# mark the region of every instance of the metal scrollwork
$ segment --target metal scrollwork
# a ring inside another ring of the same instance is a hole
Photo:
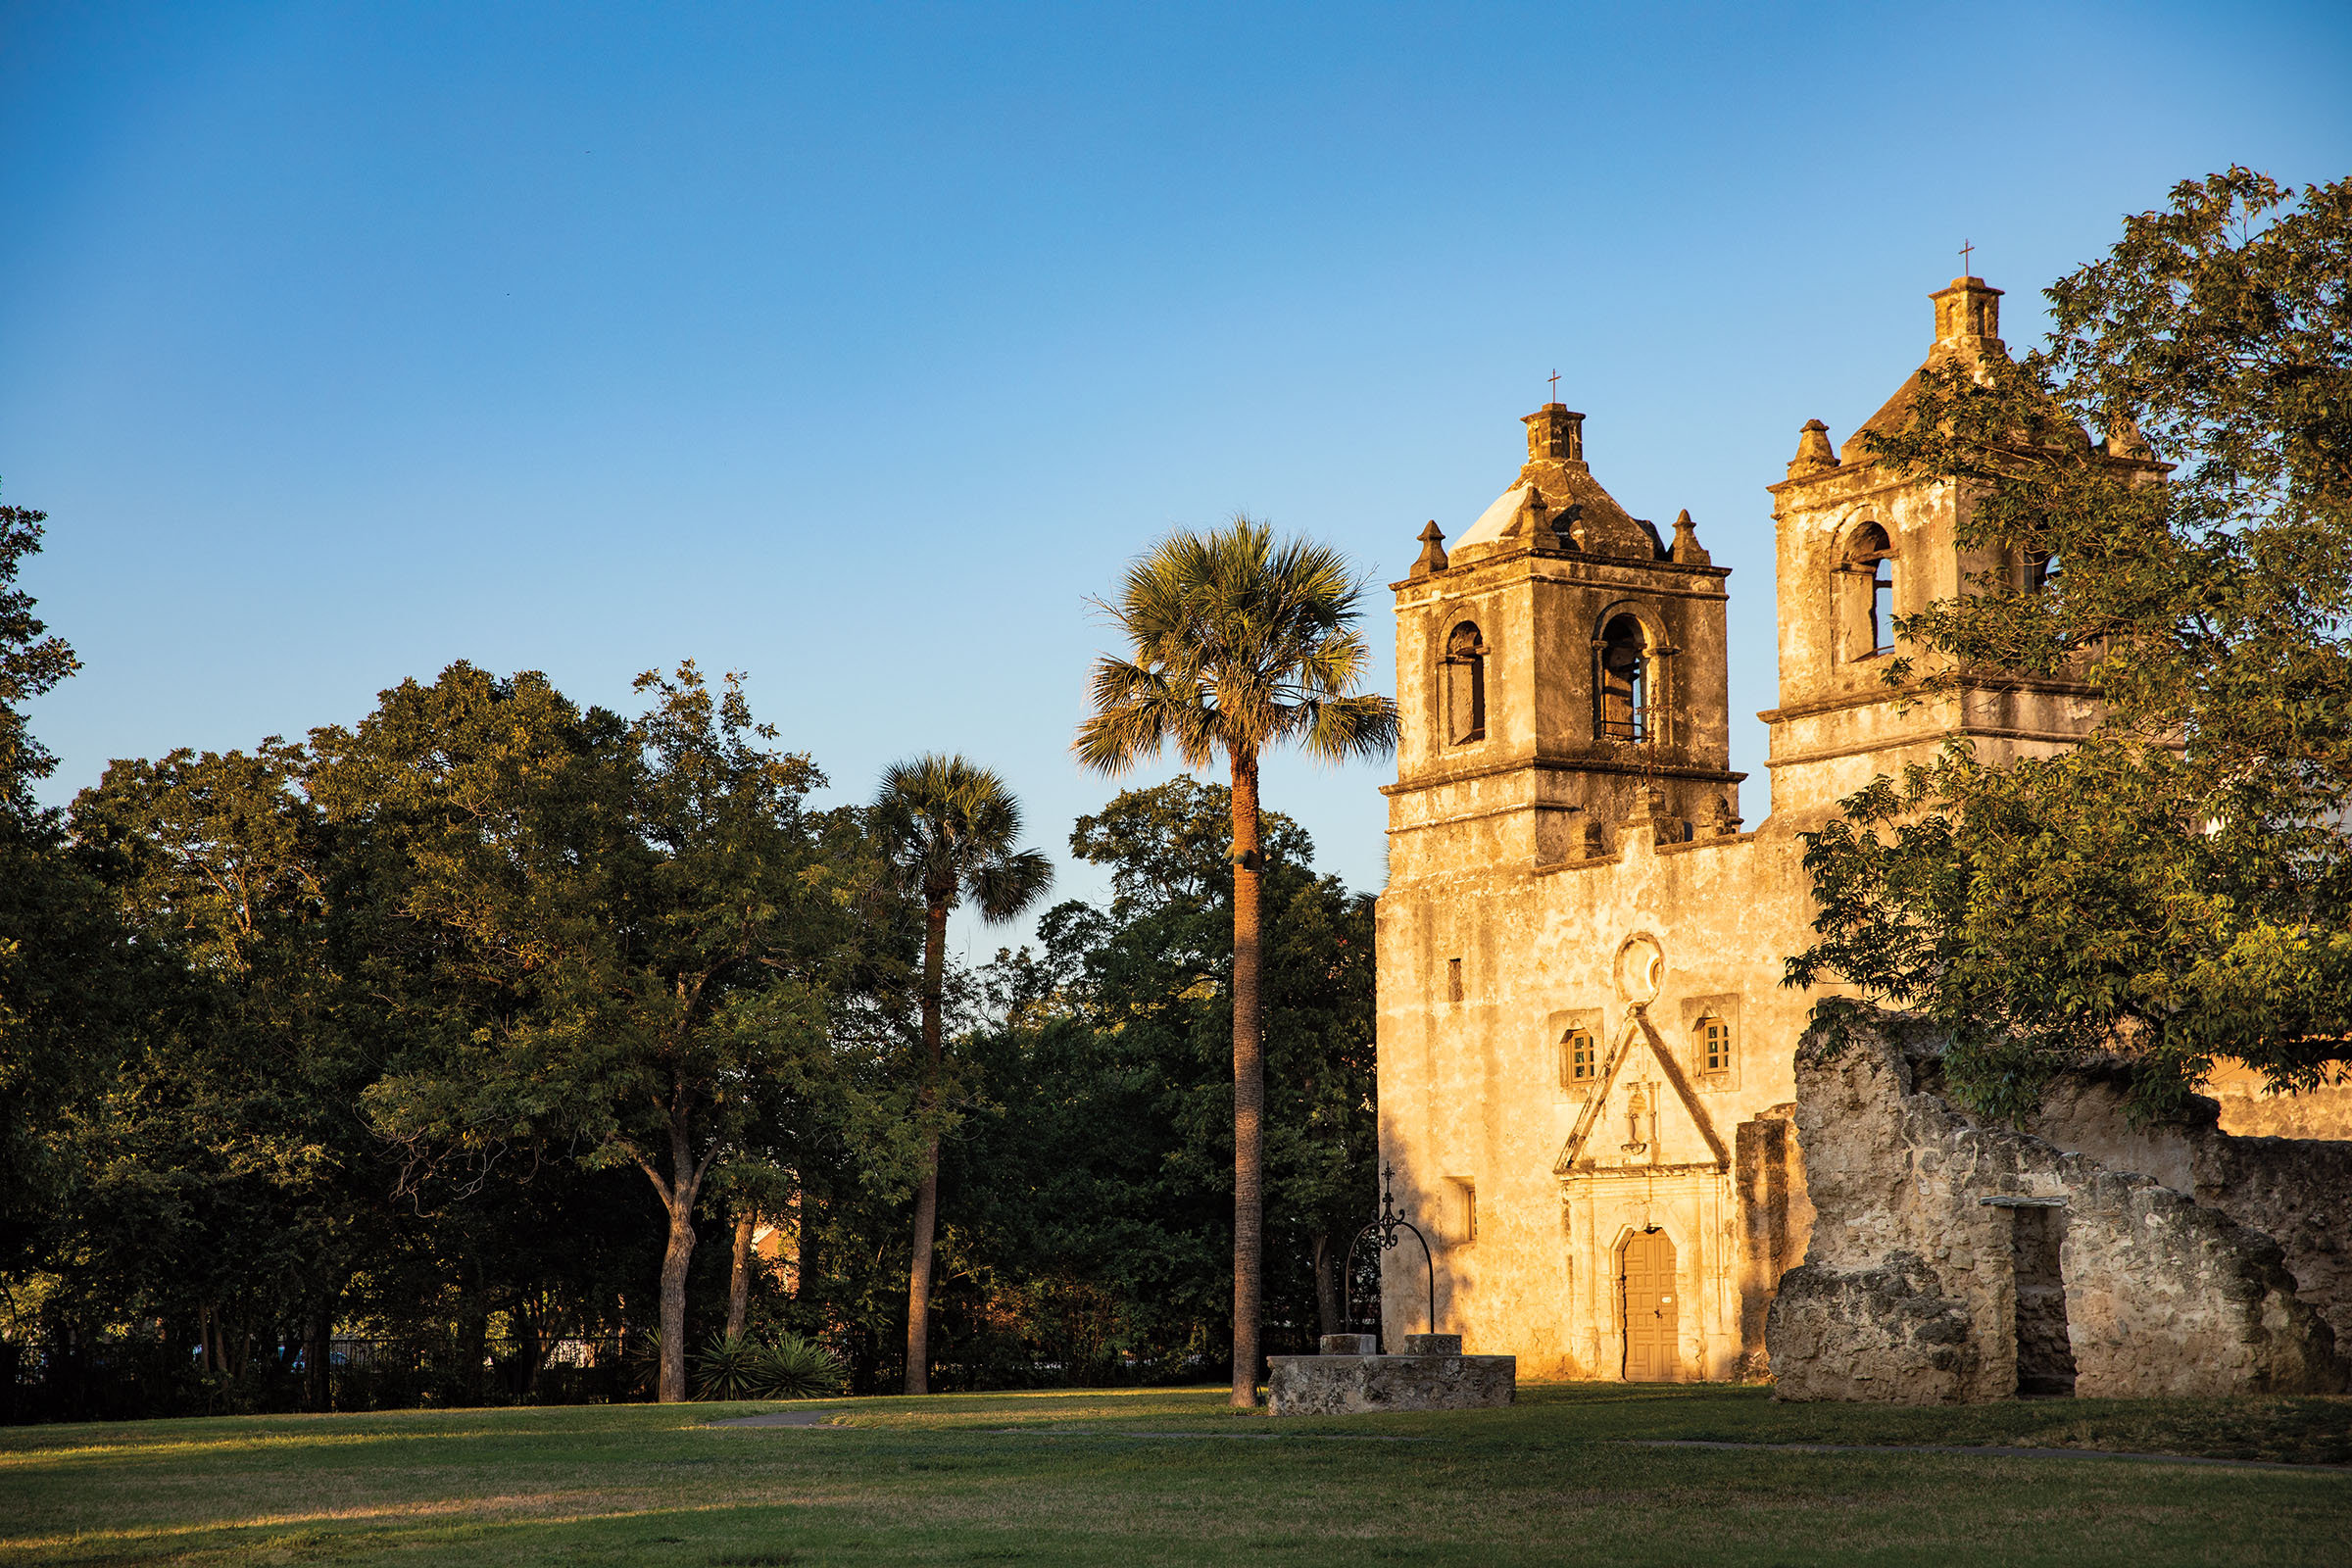
[[[1396,1209],[1393,1198],[1394,1164],[1383,1164],[1383,1200],[1380,1215],[1358,1232],[1348,1250],[1343,1270],[1343,1323],[1352,1323],[1352,1260],[1356,1250],[1367,1236],[1378,1234],[1380,1250],[1385,1251],[1400,1245],[1399,1232],[1409,1230],[1423,1248],[1428,1273],[1428,1332],[1436,1333],[1434,1253],[1424,1234],[1404,1215]]]

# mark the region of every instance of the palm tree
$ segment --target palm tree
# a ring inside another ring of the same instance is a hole
[[[1326,761],[1380,755],[1395,745],[1397,720],[1393,700],[1354,691],[1368,661],[1367,645],[1355,625],[1364,586],[1335,550],[1304,540],[1277,541],[1266,525],[1239,515],[1214,532],[1173,532],[1129,567],[1115,603],[1097,602],[1132,644],[1130,658],[1099,658],[1091,681],[1094,713],[1080,725],[1073,749],[1084,765],[1117,775],[1170,745],[1188,767],[1205,768],[1222,750],[1231,775],[1234,946],[1235,1204],[1233,1405],[1254,1406],[1260,1354],[1263,1072],[1260,1004],[1259,759],[1266,747],[1292,740]]]
[[[987,921],[1008,920],[1030,906],[1052,881],[1052,864],[1043,854],[1012,849],[1022,830],[1019,805],[1000,775],[957,757],[931,754],[886,769],[873,808],[873,823],[905,891],[921,896],[927,910],[920,1024],[927,1064],[917,1105],[926,1118],[936,1104],[943,1053],[942,1005],[947,917],[961,897],[968,896]],[[928,1137],[917,1201],[909,1285],[906,1393],[928,1393],[928,1317],[938,1200],[939,1138],[935,1129]]]

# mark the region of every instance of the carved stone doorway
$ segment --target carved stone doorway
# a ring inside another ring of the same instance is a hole
[[[1620,1254],[1621,1300],[1625,1332],[1623,1376],[1629,1381],[1679,1381],[1681,1374],[1678,1355],[1679,1309],[1677,1299],[1676,1248],[1663,1230],[1633,1233],[1626,1241]]]

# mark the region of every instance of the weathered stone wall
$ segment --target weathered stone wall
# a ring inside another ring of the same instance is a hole
[[[2297,1294],[2278,1243],[2141,1172],[2118,1169],[2027,1133],[1979,1125],[1931,1089],[1938,1048],[1924,1032],[1902,1025],[1889,1037],[1863,1040],[1830,1061],[1799,1053],[1795,1123],[1816,1216],[1805,1263],[1784,1276],[1766,1325],[1780,1398],[1937,1402],[2001,1398],[2025,1392],[2111,1396],[2331,1391],[2346,1386],[2329,1324]],[[2306,1173],[2280,1183],[2306,1203],[2317,1191]],[[2260,1152],[2244,1156],[2275,1175],[2292,1164]],[[2055,1240],[2057,1285],[2047,1280],[2047,1248]]]
[[[2200,1146],[2196,1169],[2195,1199],[2277,1241],[2297,1285],[2297,1296],[2329,1322],[2339,1347],[2352,1351],[2352,1143],[2272,1138],[2239,1138],[2217,1132]]]
[[[2328,1321],[2340,1346],[2352,1347],[2352,1143],[2334,1139],[2234,1136],[2224,1120],[2227,1107],[2201,1096],[2178,1121],[2135,1125],[2126,1105],[2127,1077],[2120,1064],[2088,1067],[2061,1078],[2026,1130],[2066,1152],[2086,1154],[2111,1169],[2145,1174],[2277,1242],[2300,1298]],[[2324,1113],[2330,1092],[2313,1097],[2274,1097]]]
[[[2338,1141],[2352,1140],[2352,1074],[2299,1093],[2274,1094],[2261,1074],[2235,1061],[2220,1061],[2200,1087],[2220,1106],[2220,1129],[2234,1136]]]
[[[1509,1355],[1460,1355],[1457,1344],[1453,1353],[1277,1355],[1269,1358],[1269,1412],[1275,1416],[1322,1416],[1376,1412],[1478,1408],[1509,1405],[1515,1398],[1515,1360]]]

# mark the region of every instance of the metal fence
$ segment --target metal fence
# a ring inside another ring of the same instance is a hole
[[[548,1404],[623,1402],[650,1396],[652,1338],[643,1334],[614,1334],[492,1344],[476,1357],[460,1348],[454,1336],[389,1337],[334,1336],[327,1342],[323,1381],[313,1374],[308,1347],[298,1339],[254,1343],[235,1371],[209,1370],[195,1347],[157,1338],[107,1338],[69,1344],[0,1344],[0,1423],[122,1419],[172,1415],[290,1411],[317,1407],[322,1393],[328,1409],[355,1410],[533,1403]]]

